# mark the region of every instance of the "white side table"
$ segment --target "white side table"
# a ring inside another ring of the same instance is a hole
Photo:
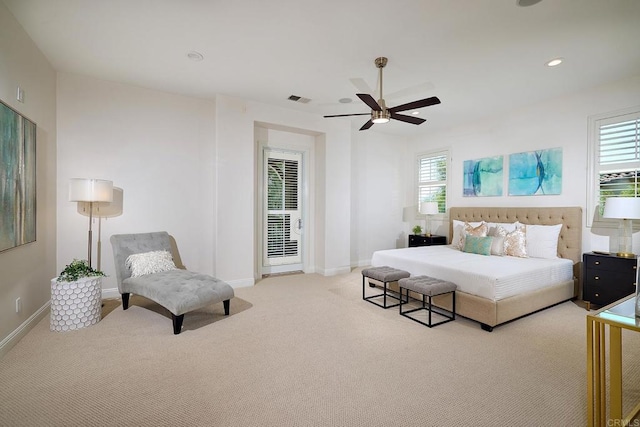
[[[90,326],[100,321],[101,317],[101,307],[102,277],[86,277],[73,282],[57,282],[57,278],[51,279],[51,300],[50,331],[65,331],[74,330]]]

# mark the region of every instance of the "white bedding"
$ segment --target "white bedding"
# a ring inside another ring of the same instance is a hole
[[[413,275],[426,275],[455,283],[460,291],[496,301],[522,293],[529,292],[573,279],[573,261],[565,259],[519,258],[507,256],[486,256],[462,252],[451,247],[441,245],[376,251],[373,255],[371,263],[374,267],[384,265],[408,271]]]

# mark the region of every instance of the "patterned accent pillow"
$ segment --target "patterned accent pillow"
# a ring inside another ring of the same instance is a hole
[[[477,222],[468,222],[457,220],[453,220],[453,235],[450,241],[453,248],[456,249],[462,250],[463,246],[460,246],[461,242],[464,243],[462,239],[463,232],[465,224],[469,224],[473,227],[477,227],[483,223],[483,221]]]
[[[491,255],[491,249],[493,238],[489,236],[479,237],[471,235],[467,235],[465,239],[465,245],[462,252],[464,252],[488,256]]]
[[[465,223],[461,235],[460,239],[457,245],[457,249],[463,250],[465,245],[465,239],[468,235],[479,237],[483,237],[487,236],[488,229],[487,224],[483,222],[475,227],[468,223]]]
[[[511,232],[507,232],[502,226],[497,226],[496,235],[504,238],[504,255],[524,258],[528,257],[526,249],[526,226],[518,223],[515,230]]]
[[[131,270],[131,277],[138,277],[150,274],[177,269],[173,261],[172,256],[169,251],[164,250],[133,254],[126,258],[125,266]]]

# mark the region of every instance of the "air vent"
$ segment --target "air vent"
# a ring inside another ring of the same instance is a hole
[[[311,100],[312,99],[302,97],[295,95],[290,95],[288,98],[288,100],[305,104],[310,102]]]

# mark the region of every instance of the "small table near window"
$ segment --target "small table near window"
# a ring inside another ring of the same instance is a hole
[[[622,407],[622,328],[640,333],[640,319],[635,317],[635,311],[636,295],[631,295],[587,316],[587,418],[589,427],[611,425],[627,426],[632,419],[640,412],[640,404],[636,405],[623,419]],[[605,331],[607,324],[609,328],[609,399],[610,405],[608,417],[606,407],[607,395],[606,335]],[[613,420],[618,424],[611,424],[606,420]]]
[[[447,241],[446,236],[432,235],[428,236],[422,235],[409,235],[408,243],[408,247],[430,246],[433,245],[446,245]]]

